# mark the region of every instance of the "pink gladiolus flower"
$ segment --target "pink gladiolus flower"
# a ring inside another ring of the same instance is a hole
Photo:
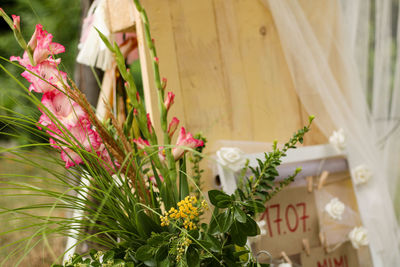
[[[164,104],[167,110],[168,111],[173,103],[174,103],[175,94],[172,92],[168,92],[167,97],[164,102]]]
[[[150,146],[149,142],[148,141],[143,139],[140,136],[138,139],[134,139],[133,141],[137,146],[139,149],[143,149],[148,146]]]
[[[31,83],[29,90],[34,91],[38,93],[45,93],[59,89],[62,90],[64,85],[68,87],[67,80],[67,76],[65,72],[59,71],[56,67],[56,63],[54,62],[46,61],[41,64],[34,67],[27,65],[27,71],[25,71],[20,75],[22,76]]]
[[[189,148],[193,149],[197,147],[204,146],[204,144],[202,140],[200,140],[194,139],[191,133],[186,133],[186,131],[184,127],[182,127],[178,137],[176,147],[173,148],[172,153],[174,157],[175,161],[181,158],[185,152],[186,149]]]
[[[34,64],[35,66],[49,60],[49,56],[65,52],[65,48],[60,44],[52,42],[53,35],[46,32],[48,31],[43,30],[43,26],[39,24],[36,27],[35,31],[30,40],[28,46],[32,49],[33,53]],[[24,51],[23,58],[18,57],[14,57],[14,56],[9,59],[12,61],[18,61],[22,66],[26,67],[31,66],[31,63],[27,52]]]
[[[86,125],[88,122],[88,116],[81,107],[62,92],[54,91],[56,92],[49,92],[43,95],[42,104],[63,124],[66,128],[70,128],[79,124]],[[44,126],[47,126],[53,123],[51,119],[45,114],[40,117],[39,123]]]
[[[101,140],[97,132],[91,129],[87,126],[78,125],[69,129],[68,138],[64,137],[62,131],[58,129],[53,125],[51,125],[48,127],[54,131],[46,131],[53,137],[50,141],[53,147],[63,150],[61,153],[61,157],[66,163],[66,168],[79,164],[83,162],[79,155],[74,151],[76,146],[78,147],[87,151],[98,151],[102,146]],[[74,144],[75,146],[71,146]]]
[[[168,133],[170,137],[171,138],[175,132],[178,127],[179,123],[179,120],[175,117],[174,116],[170,123],[168,127]]]
[[[69,168],[76,165],[83,163],[83,161],[81,157],[75,152],[72,150],[68,148],[63,148],[63,151],[61,151],[61,159],[66,163],[65,168]]]
[[[20,31],[20,16],[12,15],[13,22],[14,28],[18,31]]]

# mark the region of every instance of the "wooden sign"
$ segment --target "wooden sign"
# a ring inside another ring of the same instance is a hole
[[[270,201],[267,204],[265,211],[260,218],[265,221],[265,225],[266,235],[262,236],[261,240],[256,242],[253,247],[253,251],[267,250],[271,253],[273,257],[278,257],[283,250],[289,255],[299,253],[302,249],[302,239],[308,239],[311,247],[319,246],[319,235],[318,219],[314,194],[308,192],[307,187],[288,187],[278,194]]]
[[[329,254],[325,253],[324,248],[320,247],[312,248],[309,256],[304,252],[301,253],[301,262],[302,266],[313,267],[356,267],[360,266],[358,259],[357,252],[352,246],[350,242],[346,242],[337,249]]]

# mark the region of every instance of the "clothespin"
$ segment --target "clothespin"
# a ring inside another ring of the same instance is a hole
[[[321,175],[320,176],[318,183],[317,189],[320,190],[323,186],[325,182],[328,177],[329,173],[328,171],[323,171]]]
[[[305,238],[303,239],[302,240],[303,247],[308,257],[309,255],[310,257],[311,252],[310,251],[310,244],[308,239]]]
[[[313,190],[313,178],[312,176],[308,176],[306,177],[307,183],[307,188],[309,193],[311,193]]]
[[[292,262],[285,252],[283,250],[281,253],[281,256],[284,260],[285,261],[290,264],[292,264]]]
[[[325,233],[321,232],[320,231],[319,236],[320,242],[322,246],[324,249],[325,253],[328,253],[327,243],[326,243],[327,241],[326,240]]]

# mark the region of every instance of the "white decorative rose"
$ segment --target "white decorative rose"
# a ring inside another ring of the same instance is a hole
[[[329,140],[330,144],[339,152],[343,152],[345,150],[346,146],[346,138],[344,134],[344,130],[342,128],[337,131],[334,131],[330,137]]]
[[[363,165],[359,165],[352,170],[352,172],[354,179],[355,184],[363,184],[369,181],[372,176],[372,172],[371,171],[367,166]]]
[[[368,235],[366,228],[362,227],[355,227],[348,235],[349,238],[354,248],[357,249],[361,246],[365,246],[369,244]]]
[[[288,263],[281,263],[277,266],[280,267],[292,267],[292,264]]]
[[[257,222],[258,226],[260,229],[260,236],[266,235],[267,233],[267,232],[264,227],[266,226],[266,224],[265,220],[261,220]]]
[[[336,220],[340,220],[342,219],[342,215],[345,209],[345,206],[343,202],[342,202],[337,198],[333,198],[330,202],[325,205],[325,210],[329,215],[332,219]]]
[[[230,169],[235,172],[239,170],[244,167],[245,161],[246,161],[244,157],[244,152],[239,149],[240,148],[228,147],[223,147],[216,152],[217,156],[217,161],[222,165]]]

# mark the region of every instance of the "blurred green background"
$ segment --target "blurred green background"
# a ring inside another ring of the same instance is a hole
[[[77,48],[80,32],[81,0],[0,0],[0,6],[9,15],[13,14],[21,16],[21,27],[24,37],[28,41],[33,33],[36,24],[42,24],[46,30],[54,36],[53,41],[61,44],[65,46],[66,52],[59,55],[62,60],[63,70],[73,77]],[[37,119],[40,115],[38,110],[26,99],[22,96],[27,93],[22,90],[13,79],[8,76],[3,70],[0,70],[0,106]],[[22,56],[23,50],[19,47],[9,26],[1,18],[0,23],[0,56],[9,59],[11,55]],[[5,67],[19,80],[28,86],[28,82],[20,76],[21,70],[1,59],[1,64]],[[13,140],[19,143],[26,143],[31,141],[29,134],[18,129],[18,138]],[[14,131],[10,127],[0,122],[0,131],[4,133]],[[2,134],[0,136],[0,142],[4,142],[9,141],[10,137]],[[5,109],[0,109],[0,115],[10,114]]]

